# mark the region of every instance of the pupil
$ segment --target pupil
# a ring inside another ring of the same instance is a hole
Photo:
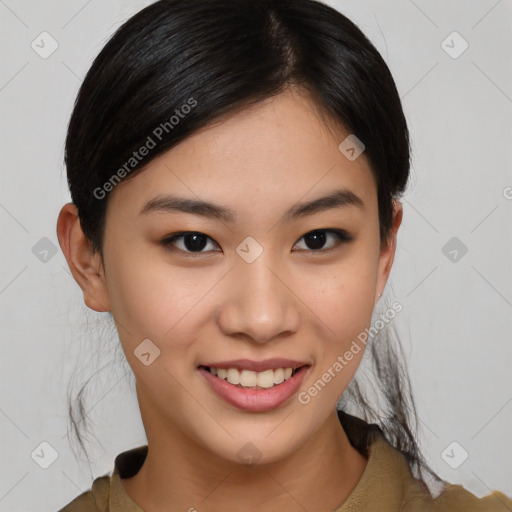
[[[206,236],[195,233],[193,234],[188,234],[184,235],[184,243],[188,251],[200,251],[205,248],[206,242]]]
[[[310,249],[318,249],[322,248],[325,243],[326,236],[324,232],[313,232],[308,235],[306,235],[306,243]],[[310,246],[312,245],[313,247]]]

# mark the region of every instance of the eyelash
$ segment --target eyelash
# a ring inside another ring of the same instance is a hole
[[[350,242],[354,239],[349,233],[344,230],[336,229],[315,229],[304,234],[298,241],[300,241],[308,235],[319,233],[327,233],[335,235],[337,238],[337,242],[335,246],[327,249],[301,249],[301,251],[316,253],[326,253],[338,248],[341,244]],[[203,236],[212,241],[214,240],[204,233],[193,231],[186,231],[184,232],[178,232],[167,237],[161,242],[163,246],[170,250],[174,250],[178,252],[182,252],[188,256],[192,256],[209,253],[209,251],[191,251],[180,249],[170,247],[173,243],[187,235],[194,235],[194,234]]]

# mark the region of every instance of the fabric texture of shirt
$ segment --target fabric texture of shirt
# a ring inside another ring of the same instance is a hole
[[[477,497],[461,486],[442,481],[440,494],[432,496],[427,485],[414,477],[404,455],[387,441],[378,425],[367,423],[342,411],[338,411],[339,418],[351,443],[367,460],[367,465],[359,481],[342,505],[332,512],[512,512],[512,500],[500,491],[494,491],[482,498]],[[58,512],[145,512],[126,493],[120,479],[134,476],[140,469],[147,455],[148,445],[143,445],[121,453],[115,459],[113,472],[94,479],[91,490],[84,492]]]

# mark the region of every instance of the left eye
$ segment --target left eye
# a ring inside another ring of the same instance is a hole
[[[314,246],[303,250],[322,251],[326,251],[334,248],[344,242],[348,242],[352,240],[352,237],[346,232],[342,230],[315,230],[306,234],[298,240],[304,240],[308,241],[305,243]],[[334,238],[334,244],[327,248],[322,247],[330,236],[332,241]]]
[[[323,229],[309,232],[302,236],[296,244],[304,239],[308,247],[299,249],[302,250],[317,252],[327,251],[336,247],[342,243],[351,241],[353,237],[343,230],[333,230]],[[209,252],[204,250],[209,241],[218,246],[209,236],[199,232],[182,232],[174,234],[162,241],[163,246],[169,246],[174,245],[180,250],[186,253],[194,253]],[[335,242],[329,247],[323,247],[329,238]]]

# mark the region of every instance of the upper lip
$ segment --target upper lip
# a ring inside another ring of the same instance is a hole
[[[222,368],[226,369],[233,368],[243,369],[260,372],[270,369],[287,368],[291,368],[295,369],[309,364],[308,362],[279,358],[268,359],[260,361],[256,361],[245,359],[241,359],[226,361],[222,361],[202,364],[198,366],[204,366],[216,368]]]

